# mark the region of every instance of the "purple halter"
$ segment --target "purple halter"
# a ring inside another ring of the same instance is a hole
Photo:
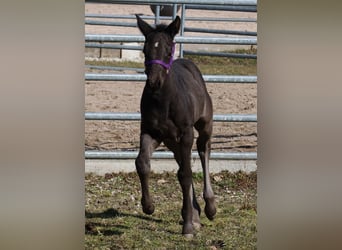
[[[158,64],[164,67],[167,71],[168,74],[170,68],[171,68],[173,61],[174,54],[175,50],[175,47],[176,43],[174,42],[172,46],[171,57],[169,63],[165,63],[164,61],[156,59],[155,60],[145,61],[145,66],[151,65],[154,64]]]

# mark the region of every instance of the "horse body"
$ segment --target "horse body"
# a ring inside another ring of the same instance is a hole
[[[212,110],[212,105],[211,100],[206,91],[206,87],[202,78],[196,79],[187,68],[198,68],[189,60],[179,59],[174,62],[172,67],[165,82],[161,88],[156,90],[147,85],[145,86],[141,101],[142,124],[141,129],[145,132],[149,133],[162,141],[165,139],[173,139],[177,142],[183,133],[182,128],[187,127],[192,127],[200,118],[205,119],[210,119]],[[190,112],[182,112],[186,110]]]
[[[195,64],[188,60],[182,59],[173,60],[173,39],[179,29],[180,20],[178,16],[169,26],[158,26],[155,30],[137,16],[138,26],[146,38],[144,49],[147,79],[141,99],[141,121],[140,150],[136,162],[136,168],[140,178],[142,190],[142,206],[145,213],[150,214],[154,212],[153,201],[149,194],[148,179],[150,168],[150,158],[153,152],[162,142],[172,151],[179,166],[178,178],[182,188],[183,198],[182,216],[184,221],[182,233],[187,236],[192,236],[194,227],[200,227],[200,208],[196,200],[195,194],[192,183],[191,153],[194,137],[193,127],[198,131],[197,147],[200,157],[204,174],[204,198],[206,203],[205,212],[208,218],[212,219],[216,212],[214,201],[214,194],[212,190],[209,175],[210,138],[212,131],[212,121],[213,111],[211,99],[208,93],[202,76]]]

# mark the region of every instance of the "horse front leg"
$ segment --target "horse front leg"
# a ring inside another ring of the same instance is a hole
[[[140,179],[142,193],[142,197],[141,201],[143,212],[147,214],[152,214],[154,211],[153,199],[150,197],[149,188],[150,161],[150,158],[154,150],[157,148],[160,143],[147,134],[141,134],[140,139],[140,150],[135,162],[136,165],[136,169]]]

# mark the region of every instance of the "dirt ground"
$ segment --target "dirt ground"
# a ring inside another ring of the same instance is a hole
[[[85,87],[85,112],[139,112],[140,99],[144,85],[144,82],[97,82],[86,82]],[[139,121],[85,121],[85,146],[86,150],[138,150],[139,144]],[[213,101],[214,109],[214,114],[257,114],[257,89],[256,84],[246,84],[208,83],[207,87]],[[237,123],[215,122],[212,140],[212,151],[239,152],[255,152],[257,148],[257,123]],[[142,13],[146,15],[151,15],[152,13],[149,6],[143,6],[95,4],[86,3],[85,6],[85,12],[91,14],[99,13],[104,14],[127,14]],[[191,27],[211,27],[217,29],[230,29],[256,31],[256,23],[232,23],[228,25],[224,23],[189,22]],[[106,27],[86,25],[85,29],[85,33],[94,34],[139,34],[138,28],[130,28]],[[227,12],[215,11],[192,11],[188,10],[187,16],[218,16],[227,17]],[[229,17],[245,17],[256,18],[256,13],[240,13],[230,13]],[[85,72],[99,72],[88,69]]]

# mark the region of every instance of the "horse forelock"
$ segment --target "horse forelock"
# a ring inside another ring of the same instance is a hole
[[[156,25],[153,31],[149,34],[148,35],[146,38],[146,40],[148,40],[153,39],[156,35],[160,34],[164,34],[166,35],[165,37],[165,41],[167,42],[172,42],[173,39],[172,38],[166,31],[166,30],[168,26],[169,25],[163,24],[160,24]],[[169,38],[172,39],[169,41],[168,37]],[[172,43],[171,43],[167,45],[172,45]]]
[[[160,32],[165,30],[168,26],[169,25],[163,24],[159,24],[155,27],[155,31]]]

